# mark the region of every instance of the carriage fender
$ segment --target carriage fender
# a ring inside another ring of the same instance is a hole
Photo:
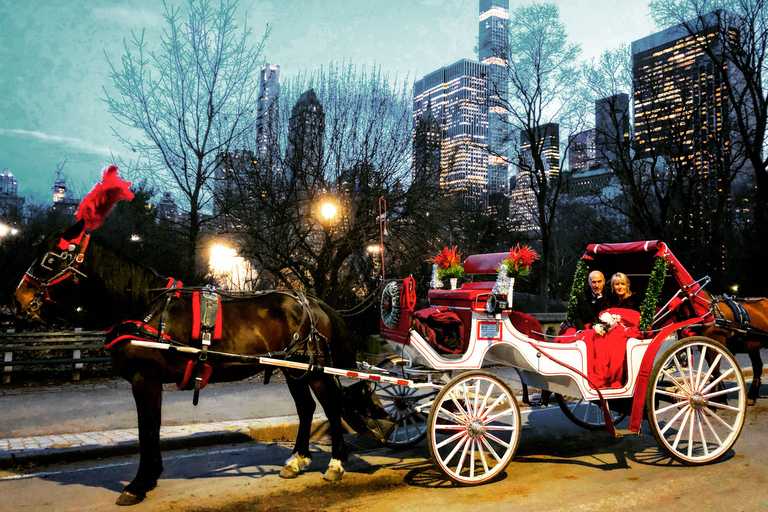
[[[660,331],[654,338],[645,353],[638,372],[631,413],[629,431],[640,434],[643,416],[643,412],[649,379],[650,374],[658,352],[664,342],[670,334],[689,325],[700,322],[700,318],[693,318],[670,325]]]

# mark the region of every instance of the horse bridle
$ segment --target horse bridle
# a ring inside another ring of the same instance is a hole
[[[49,288],[70,278],[77,284],[79,277],[88,277],[78,268],[84,259],[84,255],[89,243],[90,235],[83,232],[77,237],[68,241],[62,237],[56,247],[62,252],[47,251],[40,260],[40,266],[47,271],[53,271],[53,265],[57,259],[65,261],[67,265],[61,271],[46,279],[42,279],[34,275],[32,271],[35,265],[35,261],[28,269],[22,279],[31,287],[35,289],[34,295],[28,306],[29,311],[37,312],[44,302],[54,302],[48,293]]]

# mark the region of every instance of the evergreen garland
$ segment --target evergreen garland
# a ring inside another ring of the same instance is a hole
[[[589,267],[587,263],[583,258],[578,263],[575,271],[570,298],[569,299],[568,310],[566,316],[566,323],[572,326],[575,316],[578,302],[576,297],[578,293],[583,291],[589,274]]]
[[[653,323],[656,308],[666,276],[667,270],[667,263],[665,259],[657,256],[654,260],[653,269],[650,277],[646,295],[641,308],[641,315],[638,327],[643,331],[649,329]]]

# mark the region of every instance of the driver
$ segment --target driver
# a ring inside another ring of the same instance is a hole
[[[586,325],[594,323],[598,320],[600,312],[610,307],[607,297],[604,296],[603,291],[605,283],[604,275],[599,271],[595,270],[589,274],[587,282],[589,289],[576,293],[577,304],[574,321],[574,327],[579,331],[584,330]]]

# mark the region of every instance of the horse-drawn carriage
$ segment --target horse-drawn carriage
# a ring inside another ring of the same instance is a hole
[[[508,253],[467,256],[463,269],[473,280],[454,290],[430,289],[428,313],[414,311],[413,285],[407,280],[389,283],[383,299],[381,333],[398,356],[385,361],[408,380],[433,383],[437,395],[421,396],[411,390],[398,393],[390,387],[378,394],[402,412],[393,443],[407,444],[427,437],[431,455],[442,472],[453,481],[466,485],[485,482],[502,472],[515,452],[520,434],[520,413],[517,400],[507,384],[493,373],[482,371],[485,366],[512,366],[518,370],[522,383],[556,393],[559,405],[574,422],[588,428],[603,427],[613,432],[615,423],[630,415],[629,430],[639,434],[644,416],[661,448],[676,460],[686,464],[704,464],[720,459],[733,446],[742,428],[746,406],[745,382],[735,358],[722,343],[696,334],[713,321],[709,303],[701,297],[703,280],[696,282],[661,241],[590,245],[579,265],[574,285],[577,292],[589,270],[599,270],[608,275],[620,270],[631,276],[635,290],[646,290],[641,311],[610,310],[613,330],[600,335],[591,329],[568,336],[546,336],[535,319],[506,306],[512,302],[494,274]],[[594,370],[603,338],[622,347],[623,371],[615,382],[595,384]],[[439,341],[458,337],[457,352]]]
[[[390,414],[372,418],[395,426],[379,430],[381,442],[392,447],[410,446],[426,438],[434,461],[449,480],[466,485],[485,483],[502,473],[516,451],[521,431],[520,409],[511,387],[487,366],[515,367],[523,383],[556,393],[559,404],[572,420],[588,428],[603,427],[614,433],[614,424],[630,414],[629,431],[639,432],[644,416],[662,449],[684,464],[703,464],[718,460],[731,449],[743,426],[746,404],[745,382],[735,358],[721,343],[700,335],[703,327],[714,323],[709,303],[702,298],[702,281],[695,281],[661,241],[589,246],[574,279],[574,289],[581,287],[588,267],[609,274],[619,269],[632,276],[635,289],[647,290],[640,315],[614,310],[612,328],[604,336],[591,328],[571,336],[544,336],[537,320],[512,308],[513,292],[496,272],[507,253],[469,256],[463,270],[474,279],[455,290],[429,290],[429,307],[416,312],[415,284],[411,278],[387,282],[383,296],[381,333],[396,354],[374,366],[357,362],[342,317],[322,302],[297,292],[273,291],[238,296],[201,289],[180,288],[173,280],[167,282],[145,267],[127,261],[89,237],[113,205],[102,198],[131,197],[113,166],[80,206],[77,224],[48,236],[15,293],[16,315],[37,321],[82,309],[73,299],[90,296],[102,307],[105,325],[110,312],[129,319],[108,332],[107,339],[114,367],[131,385],[138,412],[141,456],[138,473],[117,501],[123,505],[138,503],[155,484],[163,469],[159,446],[162,383],[175,382],[198,392],[206,380],[213,382],[241,379],[275,367],[283,369],[301,421],[292,459],[288,460],[280,476],[295,477],[309,462],[309,434],[315,403],[309,389],[318,397],[331,424],[332,458],[325,479],[340,480],[347,454],[341,427],[343,390],[338,386],[338,375],[377,383],[374,392]],[[607,386],[597,384],[593,374],[599,347],[607,340],[620,344],[623,372]],[[154,290],[161,289],[156,298],[140,310],[129,311],[130,305]]]

